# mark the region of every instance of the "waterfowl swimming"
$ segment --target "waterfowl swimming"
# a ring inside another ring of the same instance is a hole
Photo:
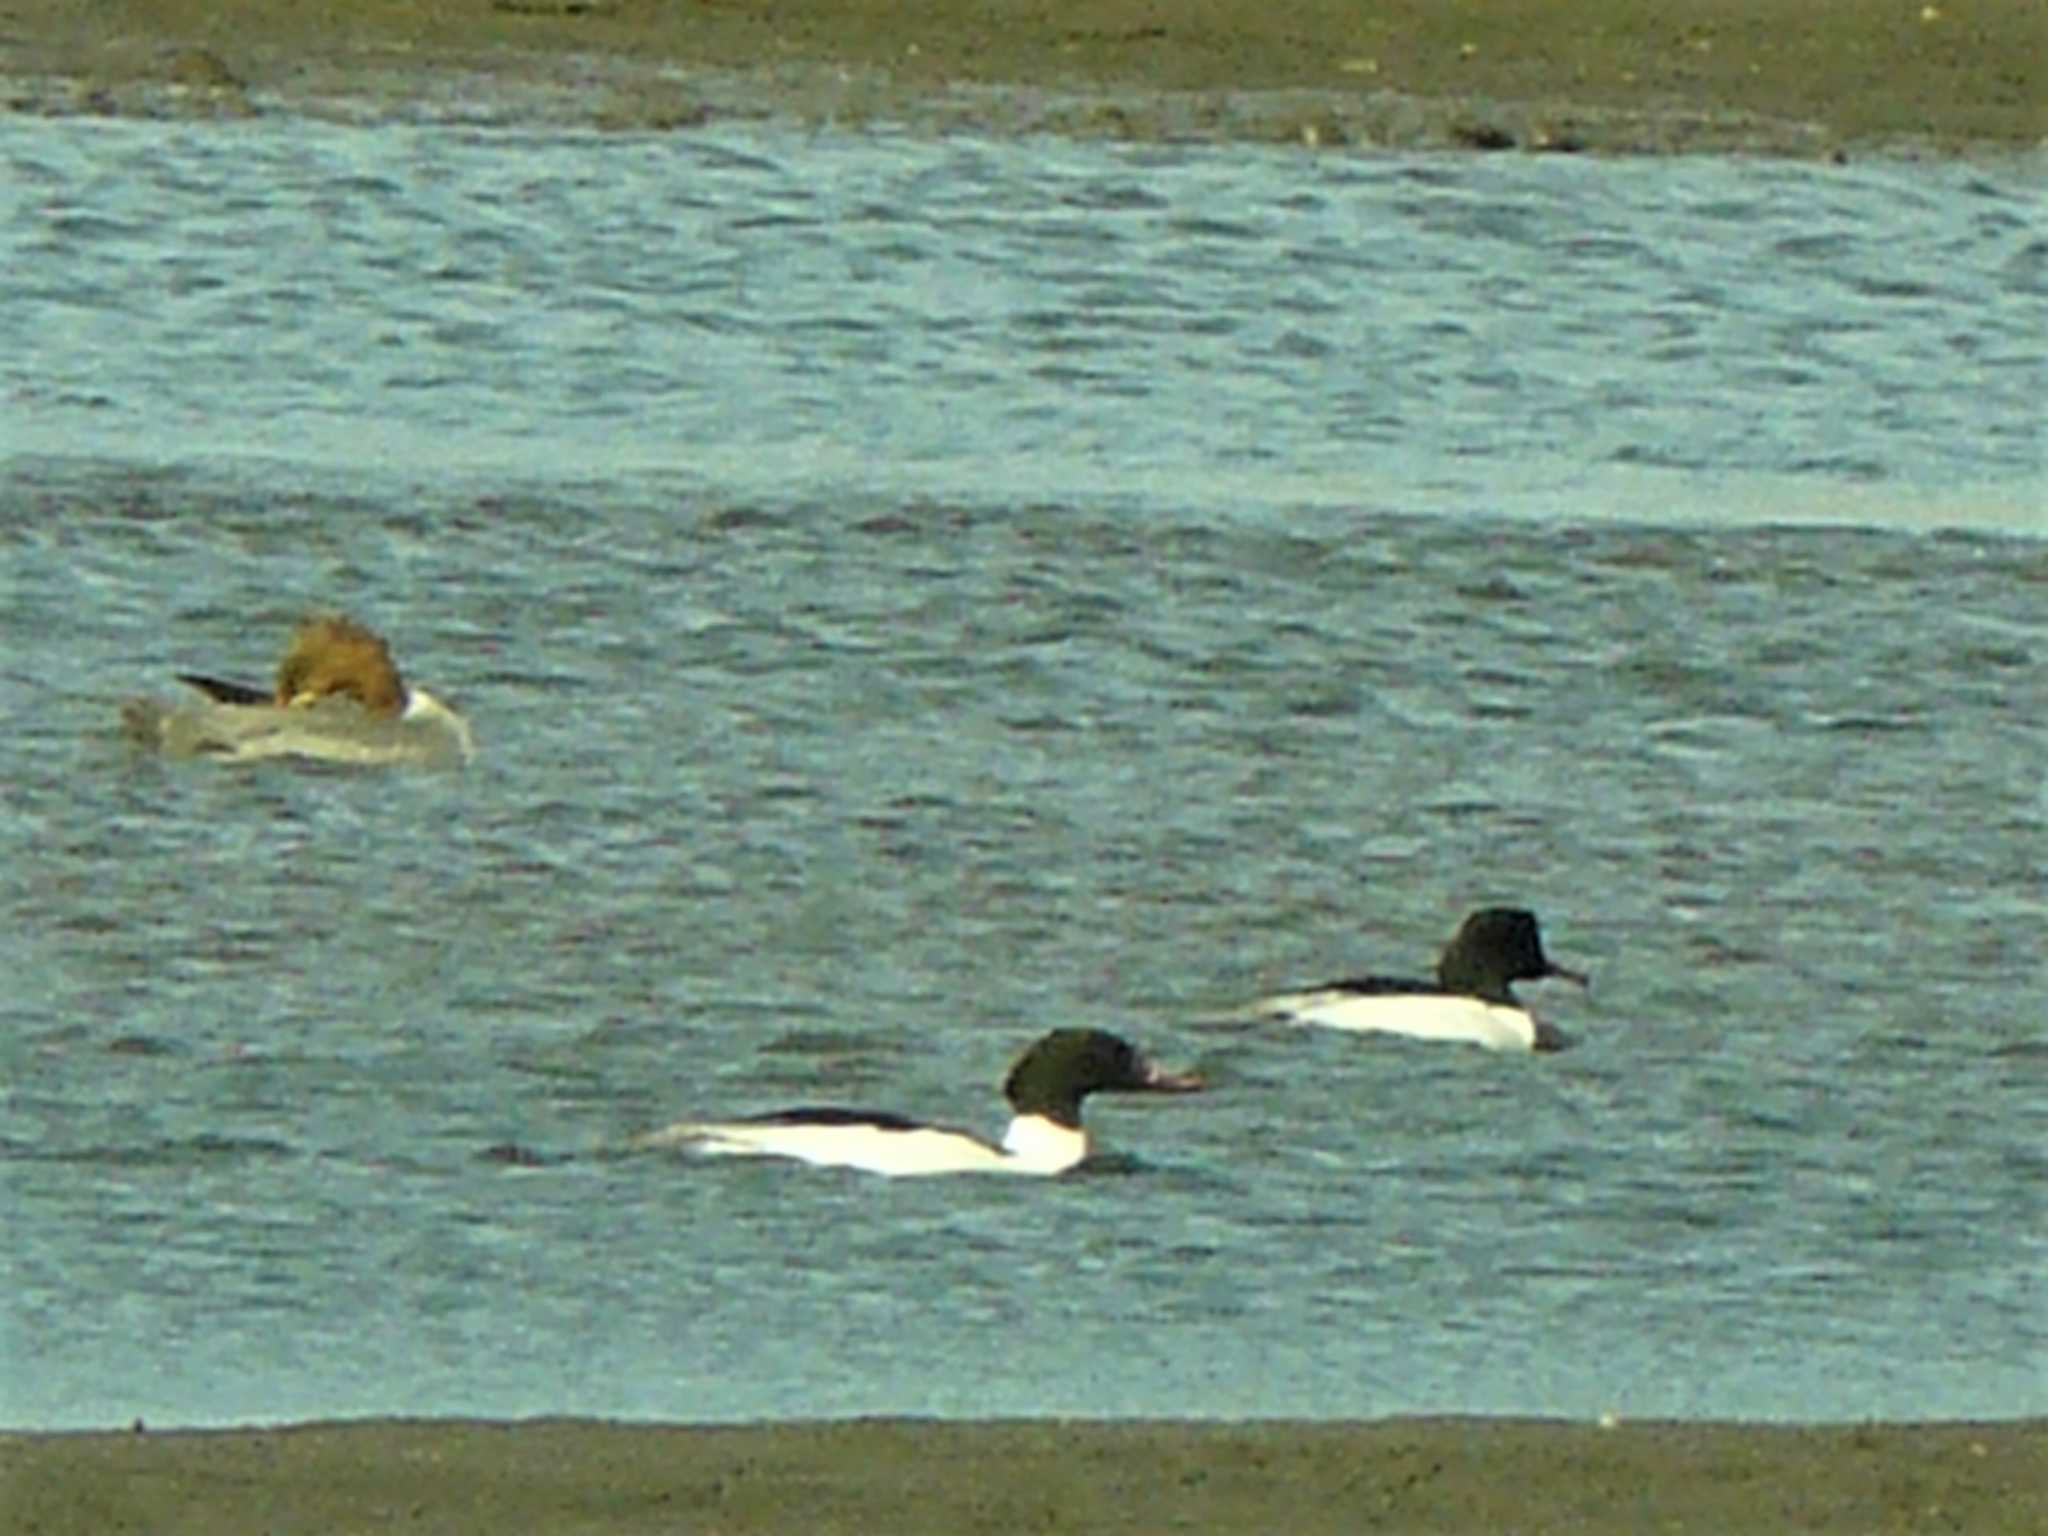
[[[1002,1088],[1015,1113],[999,1146],[961,1130],[924,1123],[900,1115],[829,1107],[796,1108],[730,1121],[684,1121],[634,1139],[635,1147],[681,1147],[701,1154],[786,1157],[817,1166],[846,1167],[892,1176],[987,1172],[1049,1176],[1072,1169],[1088,1155],[1089,1140],[1081,1124],[1081,1101],[1092,1091],[1191,1093],[1204,1087],[1199,1077],[1162,1071],[1123,1038],[1098,1029],[1061,1029],[1040,1038],[1016,1060]]]
[[[1558,978],[1589,986],[1588,976],[1553,964],[1544,953],[1535,914],[1520,908],[1487,908],[1470,914],[1440,955],[1435,982],[1378,976],[1356,978],[1263,999],[1256,1012],[1304,1025],[1474,1043],[1496,1050],[1544,1050],[1561,1048],[1567,1042],[1559,1030],[1535,1018],[1513,995],[1513,981]]]
[[[121,708],[126,731],[138,742],[177,757],[208,756],[236,760],[293,757],[349,764],[455,766],[474,756],[474,737],[466,720],[426,690],[406,686],[383,638],[349,617],[329,613],[309,618],[298,627],[278,667],[275,688],[268,690],[200,674],[178,674],[198,696],[171,703],[149,698],[130,699]]]

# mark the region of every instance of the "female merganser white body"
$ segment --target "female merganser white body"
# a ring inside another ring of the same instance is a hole
[[[141,743],[177,757],[207,756],[240,761],[284,757],[363,765],[458,766],[475,755],[474,737],[467,720],[425,690],[406,686],[383,638],[348,617],[322,614],[302,622],[280,663],[274,691],[196,674],[178,675],[200,697],[173,703],[144,698],[128,700],[121,711],[128,734]]]
[[[1435,982],[1375,976],[1350,979],[1261,1000],[1257,1012],[1299,1024],[1427,1039],[1475,1043],[1492,1050],[1551,1050],[1569,1043],[1560,1031],[1534,1017],[1512,994],[1513,981],[1558,978],[1589,986],[1588,976],[1554,965],[1543,952],[1536,916],[1520,908],[1488,908],[1470,914],[1442,953]]]
[[[847,1167],[894,1177],[985,1172],[1050,1176],[1069,1170],[1085,1159],[1090,1145],[1081,1123],[1081,1102],[1091,1091],[1193,1092],[1204,1086],[1198,1077],[1161,1071],[1120,1036],[1093,1029],[1062,1029],[1044,1036],[1018,1057],[1003,1087],[1015,1114],[1000,1146],[959,1130],[923,1123],[898,1115],[837,1108],[797,1108],[731,1121],[684,1121],[634,1139],[635,1147],[678,1147],[705,1154],[786,1157],[817,1166]]]

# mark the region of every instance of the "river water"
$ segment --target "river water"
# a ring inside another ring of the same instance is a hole
[[[2039,167],[1374,155],[720,129],[650,137],[265,121],[225,125],[0,119],[0,540],[5,553],[0,922],[0,1426],[217,1423],[390,1413],[769,1419],[866,1413],[1337,1417],[1432,1411],[1821,1420],[2048,1413],[2043,988],[2048,662],[2048,215]],[[911,1180],[617,1151],[631,1133],[688,1114],[850,1101],[999,1130],[1005,1064],[1044,1028],[1101,1024],[1210,1079],[1202,1098],[1090,1103],[1100,1162],[1063,1180]],[[132,755],[114,729],[119,700],[193,668],[263,678],[290,623],[312,606],[356,611],[476,723],[484,756],[459,776],[169,764]],[[1552,953],[1595,983],[1535,998],[1577,1048],[1522,1058],[1244,1024],[1244,998],[1357,970],[1423,970],[1466,909],[1500,901],[1538,909]]]

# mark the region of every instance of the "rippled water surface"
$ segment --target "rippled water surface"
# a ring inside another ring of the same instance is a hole
[[[2048,214],[2030,169],[1376,157],[718,132],[644,139],[278,124],[207,126],[0,120],[0,514],[6,621],[0,1036],[0,1424],[203,1422],[396,1412],[766,1418],[881,1412],[1347,1416],[1427,1411],[1912,1419],[2048,1412],[2043,995]],[[1090,1104],[1106,1155],[1069,1179],[913,1181],[616,1151],[630,1133],[687,1113],[836,1099],[1000,1129],[1003,1068],[1041,1030],[1105,1024],[1211,1079],[1203,1098]],[[191,668],[261,677],[300,611],[342,605],[386,629],[412,674],[473,716],[485,755],[461,776],[168,764],[132,755],[113,729],[120,698]],[[1578,1046],[1532,1059],[1244,1025],[1232,1009],[1260,991],[1364,969],[1420,970],[1469,907],[1533,905],[1556,955],[1596,981],[1536,999]]]

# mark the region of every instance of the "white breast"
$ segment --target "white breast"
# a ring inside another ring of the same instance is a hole
[[[469,762],[476,754],[474,735],[467,721],[437,698],[422,689],[412,689],[401,719],[431,739],[425,751],[431,756],[453,762]]]
[[[1089,1144],[1085,1132],[1038,1115],[1019,1115],[1013,1119],[1005,1135],[1003,1146],[1013,1172],[1046,1175],[1057,1174],[1077,1165],[1086,1157]]]

